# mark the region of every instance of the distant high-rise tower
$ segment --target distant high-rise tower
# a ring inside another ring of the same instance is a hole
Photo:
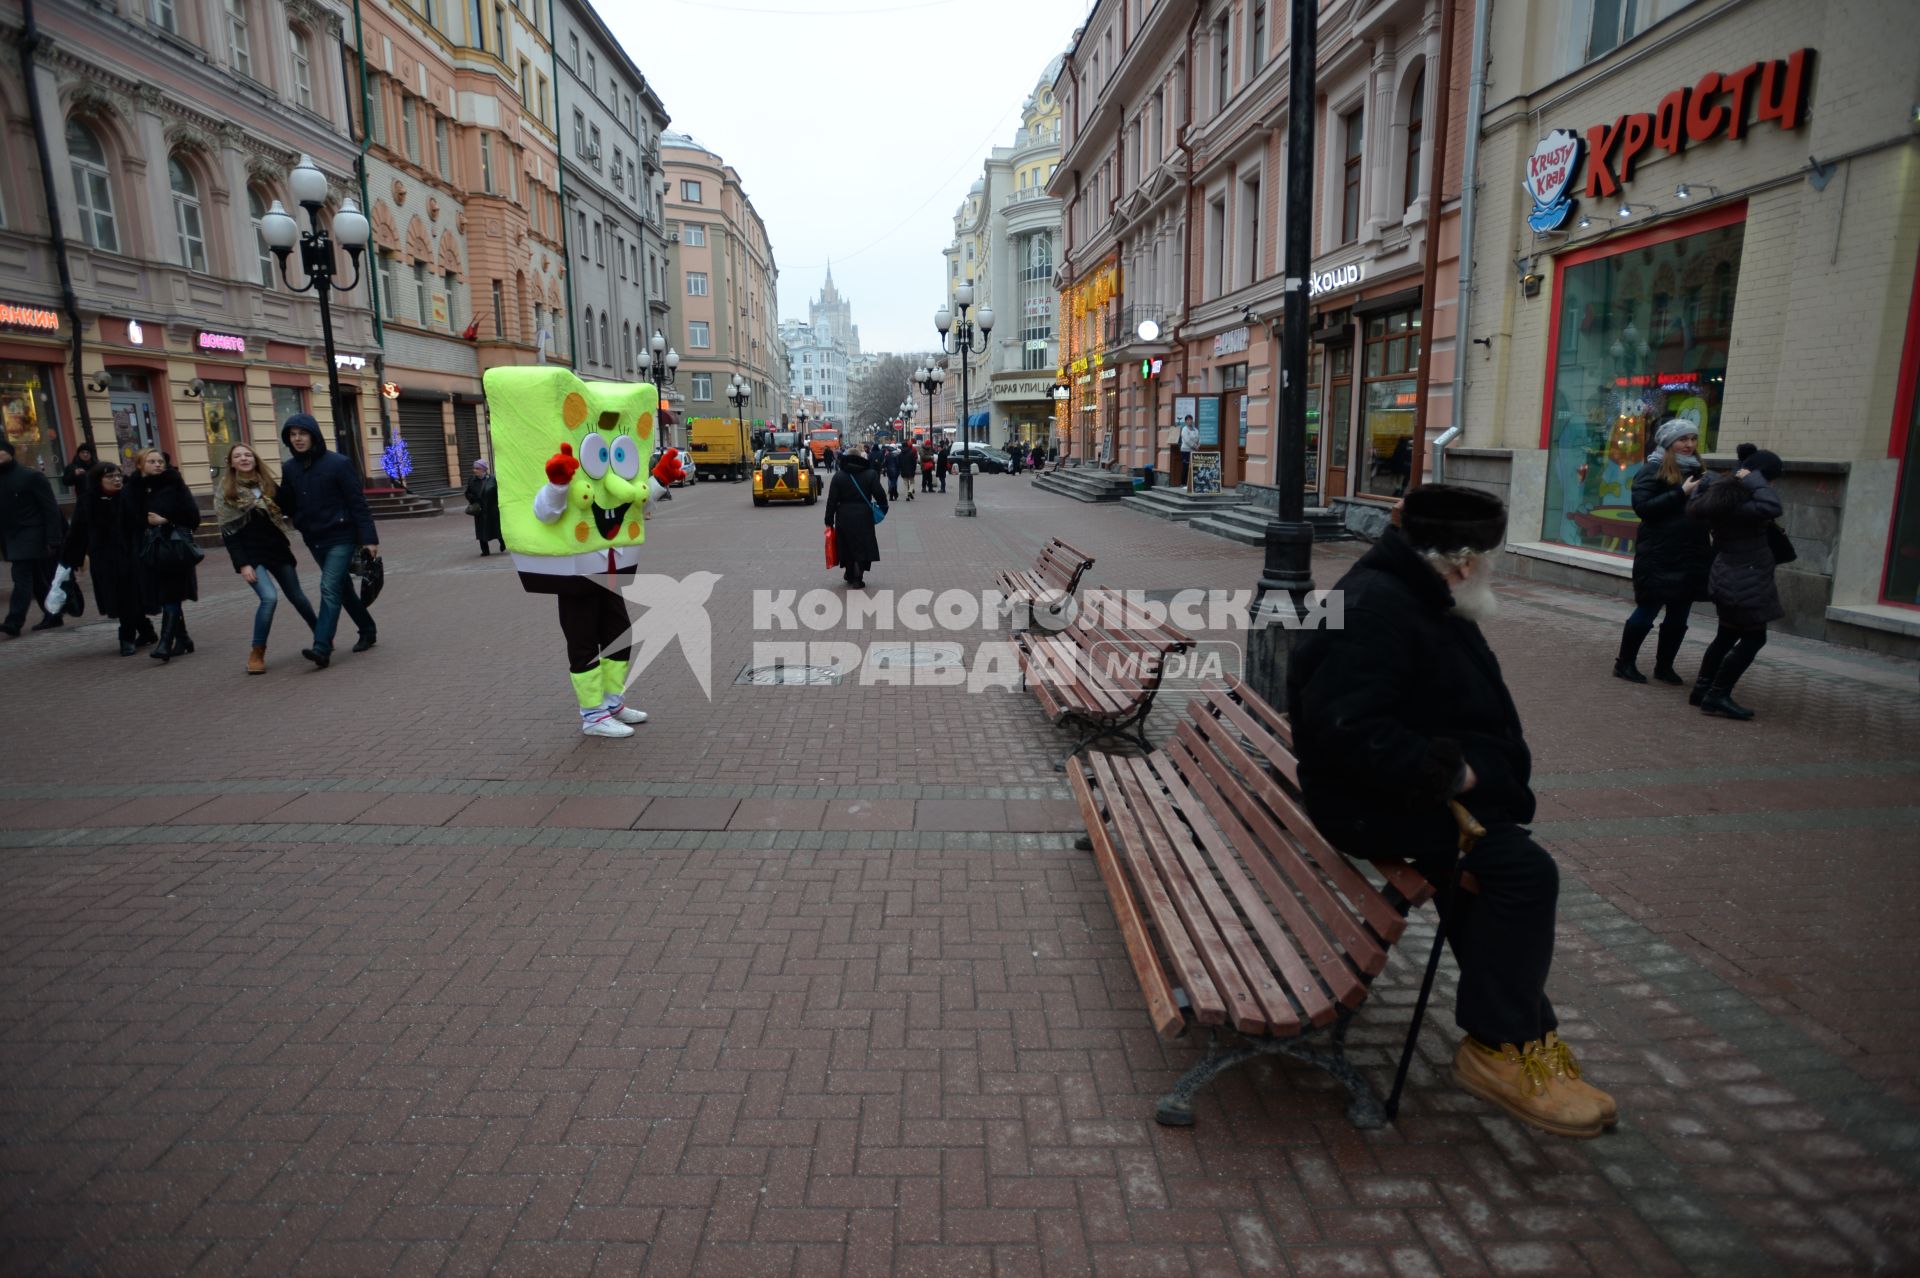
[[[817,341],[840,345],[849,358],[858,357],[861,352],[857,326],[852,322],[850,301],[841,297],[832,281],[830,262],[827,267],[824,286],[817,300],[809,303],[809,322]]]

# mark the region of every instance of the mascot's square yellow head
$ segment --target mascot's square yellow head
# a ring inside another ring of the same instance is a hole
[[[653,384],[586,382],[557,365],[493,368],[484,375],[504,540],[512,551],[525,555],[566,556],[613,547],[639,545],[644,539],[643,504],[647,495],[659,396]],[[533,498],[550,480],[568,487],[566,512],[554,523],[543,523],[533,514]]]

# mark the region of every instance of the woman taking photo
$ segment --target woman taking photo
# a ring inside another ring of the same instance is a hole
[[[888,499],[868,458],[850,450],[842,459],[828,488],[825,513],[825,525],[835,531],[835,544],[845,581],[855,589],[864,587],[866,570],[879,559],[876,530],[877,518],[889,508]]]
[[[1638,653],[1663,607],[1666,615],[1660,629],[1653,677],[1667,684],[1684,684],[1673,665],[1685,636],[1693,602],[1706,599],[1708,573],[1714,550],[1705,524],[1687,517],[1687,502],[1702,481],[1703,468],[1697,454],[1698,430],[1690,420],[1674,417],[1661,425],[1655,435],[1655,449],[1633,479],[1632,505],[1641,522],[1632,565],[1636,610],[1627,618],[1613,675],[1634,683],[1648,682],[1636,667]]]
[[[159,449],[145,449],[136,457],[136,472],[128,484],[123,502],[129,506],[142,597],[147,605],[157,608],[161,616],[160,639],[150,657],[163,661],[195,651],[184,621],[183,602],[197,599],[197,574],[192,563],[153,563],[151,553],[154,541],[171,538],[176,529],[190,537],[201,521],[200,509],[179,472],[171,467]]]
[[[83,481],[68,534],[63,544],[55,592],[78,589],[69,579],[84,562],[89,566],[96,605],[101,615],[117,619],[120,656],[132,656],[142,644],[155,641],[144,607],[137,556],[138,534],[128,517],[125,473],[112,461],[95,465]]]
[[[246,671],[250,676],[265,673],[264,654],[279,597],[282,593],[311,629],[316,623],[316,614],[300,583],[288,534],[292,528],[277,504],[278,487],[272,474],[249,446],[237,442],[228,449],[225,469],[215,489],[214,512],[220,533],[235,569],[252,588],[258,599]]]
[[[1716,551],[1710,573],[1709,590],[1720,625],[1704,656],[1690,700],[1707,714],[1739,720],[1751,719],[1755,713],[1732,700],[1731,691],[1767,640],[1767,623],[1785,616],[1775,579],[1776,563],[1791,556],[1791,545],[1774,523],[1784,509],[1771,483],[1781,475],[1784,464],[1777,454],[1742,443],[1736,451],[1742,467],[1732,475],[1710,479],[1688,499],[1688,516],[1708,523]]]

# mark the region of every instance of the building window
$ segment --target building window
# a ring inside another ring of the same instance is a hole
[[[613,349],[609,340],[609,322],[606,314],[603,310],[599,318],[599,330],[600,348],[603,362],[610,367],[617,367]]]
[[[1231,74],[1230,19],[1224,18],[1213,27],[1216,52],[1215,65],[1215,111],[1224,110],[1230,96]]]
[[[687,180],[683,179],[680,184],[682,201],[689,203],[702,203],[701,183],[696,180]]]
[[[1413,427],[1416,414],[1416,379],[1419,349],[1419,311],[1411,309],[1366,318],[1364,334],[1364,423],[1367,466],[1360,491],[1374,496],[1401,496],[1410,475]]]
[[[593,225],[592,233],[593,243],[593,257],[596,265],[604,265],[604,235],[603,224],[597,221]]]
[[[1912,380],[1899,391],[1907,396],[1912,404],[1895,430],[1905,429],[1905,447],[1895,491],[1895,516],[1884,574],[1884,603],[1920,607],[1920,364],[1913,358],[1920,347],[1920,326],[1907,333],[1908,353],[1905,362]],[[1920,276],[1916,276],[1916,288],[1920,290]]]
[[[275,422],[284,422],[288,417],[306,411],[305,394],[301,387],[276,385],[271,388],[274,418]]]
[[[1549,452],[1542,540],[1630,555],[1639,527],[1631,505],[1631,479],[1651,447],[1653,431],[1669,417],[1688,418],[1699,428],[1702,453],[1716,448],[1744,234],[1744,219],[1621,252],[1603,246],[1558,260],[1544,443]]]
[[[518,90],[524,104],[531,104],[533,90],[531,70],[529,60],[521,56],[518,60],[519,73],[518,78]]]
[[[434,126],[436,163],[438,175],[444,180],[451,180],[450,155],[450,141],[449,126],[445,117],[435,115]]]
[[[203,384],[203,415],[206,434],[206,447],[209,458],[224,462],[226,451],[233,443],[245,441],[247,437],[241,416],[239,383],[207,380]]]
[[[573,137],[576,155],[585,158],[587,147],[586,126],[584,112],[576,110],[573,117]]]
[[[170,157],[167,163],[181,264],[191,270],[203,273],[207,270],[206,249],[197,183],[190,171],[177,157]]]
[[[484,193],[494,194],[493,162],[491,134],[483,131],[480,135],[480,148],[482,189]]]
[[[263,287],[271,289],[275,286],[277,270],[276,261],[267,241],[261,222],[268,210],[270,202],[258,188],[249,187],[247,194],[250,219],[256,242],[256,266],[258,283]]]
[[[537,94],[537,100],[535,108],[535,114],[543,123],[547,121],[550,102],[550,85],[547,77],[544,73],[536,72]]]
[[[495,52],[504,62],[508,47],[505,13],[503,6],[495,5],[493,9],[495,44]]]
[[[586,79],[588,87],[590,93],[597,97],[598,90],[597,81],[597,62],[594,54],[590,50],[586,55]]]
[[[706,349],[710,347],[710,325],[704,321],[689,321],[689,349]]]
[[[500,279],[493,279],[491,283],[491,297],[493,312],[493,327],[496,338],[505,338],[503,283]],[[451,291],[451,281],[449,281],[449,291]]]
[[[1341,243],[1350,243],[1358,238],[1360,225],[1362,156],[1363,148],[1364,112],[1356,110],[1342,117],[1344,140],[1343,178],[1341,224]]]
[[[415,99],[409,95],[402,95],[401,106],[404,151],[408,160],[417,164],[420,159],[418,121],[418,107]]]
[[[596,125],[589,128],[589,139],[587,157],[596,172],[600,170],[601,142],[601,133]]]
[[[1048,345],[1054,335],[1054,312],[1056,295],[1053,282],[1054,265],[1052,236],[1045,231],[1028,237],[1021,256],[1022,327],[1022,371],[1037,371],[1053,367]]]
[[[1205,262],[1207,297],[1219,297],[1225,290],[1225,246],[1227,226],[1226,199],[1222,196],[1208,203],[1205,250]]]
[[[306,30],[296,27],[289,29],[291,49],[293,94],[295,102],[303,108],[313,109],[310,40]]]
[[[611,177],[613,188],[617,191],[624,192],[624,160],[620,147],[614,147],[611,165]]]
[[[621,349],[624,371],[629,374],[633,374],[634,366],[631,325],[623,320]]]
[[[628,278],[625,236],[617,236],[615,238],[615,256],[620,278],[624,279]]]
[[[443,274],[441,278],[446,304],[446,322],[449,332],[454,331],[455,327],[454,309],[456,300],[456,277],[453,272],[449,271]]]
[[[82,237],[90,247],[110,252],[118,252],[117,226],[104,150],[91,130],[78,120],[70,119],[66,127],[66,140],[75,190]]]
[[[589,242],[587,217],[585,212],[577,212],[577,238],[581,257],[584,261],[589,258]]]
[[[686,275],[687,292],[689,296],[699,296],[703,297],[708,295],[708,274],[691,272]]]
[[[1587,44],[1587,61],[1599,58],[1632,38],[1640,29],[1642,17],[1640,0],[1591,0],[1592,9]]]
[[[252,77],[250,38],[246,0],[223,0],[230,50],[230,64],[235,73]]]
[[[696,401],[710,401],[712,397],[712,373],[695,373],[691,379],[692,384],[691,397]]]
[[[682,233],[685,244],[690,247],[704,247],[707,243],[704,227],[697,225],[689,225],[684,228]]]
[[[583,334],[585,362],[590,363],[595,363],[593,326],[594,322],[594,315],[590,307],[583,310]]]
[[[427,324],[431,312],[428,291],[427,265],[423,262],[415,262],[412,269],[413,273],[416,313],[415,318],[423,327]]]
[[[581,46],[577,34],[570,33],[568,39],[570,65],[577,75],[581,69]]]
[[[1263,67],[1265,59],[1267,31],[1267,7],[1263,0],[1257,0],[1252,10],[1249,36],[1249,78]]]
[[[1255,282],[1260,278],[1261,238],[1260,217],[1262,197],[1262,183],[1259,173],[1241,181],[1239,196],[1239,243],[1236,249],[1235,274],[1237,285],[1243,286]]]
[[[148,9],[149,21],[154,25],[170,33],[178,33],[177,17],[173,0],[149,0]]]
[[[1418,196],[1420,181],[1425,89],[1423,68],[1416,76],[1409,102],[1405,160],[1404,158],[1405,187],[1403,209],[1409,209]]]
[[[385,131],[384,98],[385,94],[383,82],[377,75],[369,79],[368,110],[366,123],[369,139],[376,145],[384,147],[387,140]]]
[[[384,305],[386,315],[391,318],[397,318],[396,273],[396,258],[391,252],[380,252],[379,257],[379,265],[381,301]]]
[[[627,187],[636,198],[640,195],[640,188],[637,180],[635,164],[630,157],[626,162]]]

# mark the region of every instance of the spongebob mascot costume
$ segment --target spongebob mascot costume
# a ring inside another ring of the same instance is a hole
[[[581,381],[565,368],[554,366],[495,367],[484,375],[499,494],[501,527],[525,591],[556,597],[570,675],[585,736],[627,738],[648,715],[625,704],[631,624],[621,586],[634,577],[643,540],[648,477],[642,462],[650,458],[659,396],[654,385]]]

